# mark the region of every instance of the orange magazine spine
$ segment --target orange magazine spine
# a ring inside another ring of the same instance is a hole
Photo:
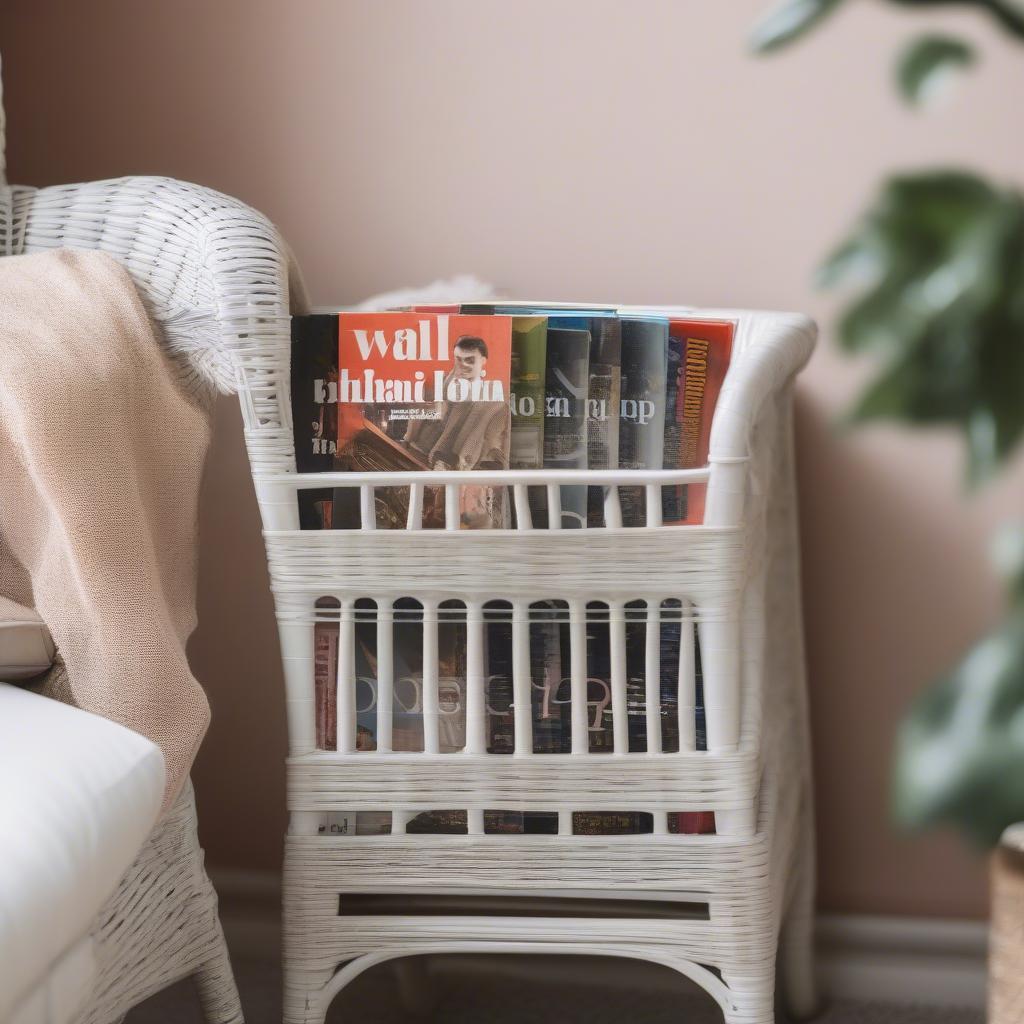
[[[678,442],[673,451],[666,450],[666,468],[681,469],[701,468],[707,464],[713,415],[731,358],[735,327],[732,321],[672,319],[669,325],[670,338],[681,350],[674,407],[666,411],[676,427]],[[674,503],[674,511],[664,519],[666,525],[701,524],[704,519],[707,485],[691,484],[686,487],[685,501]]]

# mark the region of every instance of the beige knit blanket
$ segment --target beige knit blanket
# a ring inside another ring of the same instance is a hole
[[[164,808],[170,806],[186,778],[210,717],[207,699],[189,669],[184,646],[195,625],[198,487],[210,432],[206,408],[180,386],[178,371],[162,350],[129,276],[115,260],[101,253],[65,250],[0,260],[0,593],[37,608],[53,635],[60,661],[41,683],[42,692],[114,720],[150,738],[162,748],[168,769]]]

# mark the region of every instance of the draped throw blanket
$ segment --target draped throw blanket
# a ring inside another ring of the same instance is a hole
[[[57,663],[36,687],[44,693],[109,718],[147,736],[163,749],[167,771],[166,811],[183,785],[210,718],[207,698],[189,670],[184,645],[194,627],[198,488],[210,433],[206,397],[181,385],[184,378],[162,349],[129,276],[117,262],[102,253],[62,250],[0,260],[0,593],[37,608],[57,645]]]

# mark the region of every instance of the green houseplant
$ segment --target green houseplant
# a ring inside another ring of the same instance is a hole
[[[879,369],[850,415],[854,420],[885,418],[920,425],[952,425],[961,431],[967,448],[967,484],[977,488],[999,472],[1024,435],[1024,193],[965,170],[931,169],[900,175],[882,183],[871,205],[820,269],[820,285],[852,289],[837,326],[840,342],[848,351],[874,353]],[[1024,531],[1019,527],[999,533],[992,548],[1007,585],[1008,609],[1004,621],[915,702],[899,732],[892,789],[894,816],[913,829],[949,821],[982,847],[994,847],[1007,825],[1024,819]],[[900,93],[910,104],[926,105],[942,81],[977,62],[974,50],[959,38],[927,32],[913,41],[897,58],[894,75]],[[768,12],[754,28],[751,41],[755,52],[770,53],[791,45],[840,10],[847,0],[786,0]],[[1024,46],[1024,9],[1012,0],[878,0],[904,8],[972,7]]]

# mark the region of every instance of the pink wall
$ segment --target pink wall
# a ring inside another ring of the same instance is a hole
[[[469,270],[523,296],[796,308],[831,321],[832,304],[810,290],[811,271],[886,170],[936,163],[974,165],[1020,181],[1024,147],[1018,125],[1024,56],[974,18],[915,18],[880,4],[853,4],[814,40],[769,62],[744,55],[744,32],[768,0],[608,2],[408,0],[182,0],[144,3],[7,0],[0,12],[0,39],[6,63],[12,180],[41,184],[145,172],[191,179],[237,195],[266,212],[292,241],[316,302],[351,300],[384,288]],[[831,911],[976,916],[985,913],[984,864],[949,836],[910,839],[892,834],[885,815],[886,778],[895,723],[911,696],[999,614],[999,593],[983,562],[985,532],[1021,502],[1022,466],[999,487],[967,502],[959,494],[960,453],[950,438],[878,428],[844,436],[833,425],[864,371],[838,358],[829,330],[800,386],[799,436],[806,611],[819,801],[822,908]],[[226,399],[220,405],[202,507],[201,626],[192,643],[195,670],[211,695],[216,720],[196,767],[205,842],[212,864],[262,869],[279,863],[282,814],[283,701],[271,608],[236,407]],[[988,61],[939,116],[901,110],[889,89],[888,66],[899,43],[924,23],[961,26],[986,46]]]

